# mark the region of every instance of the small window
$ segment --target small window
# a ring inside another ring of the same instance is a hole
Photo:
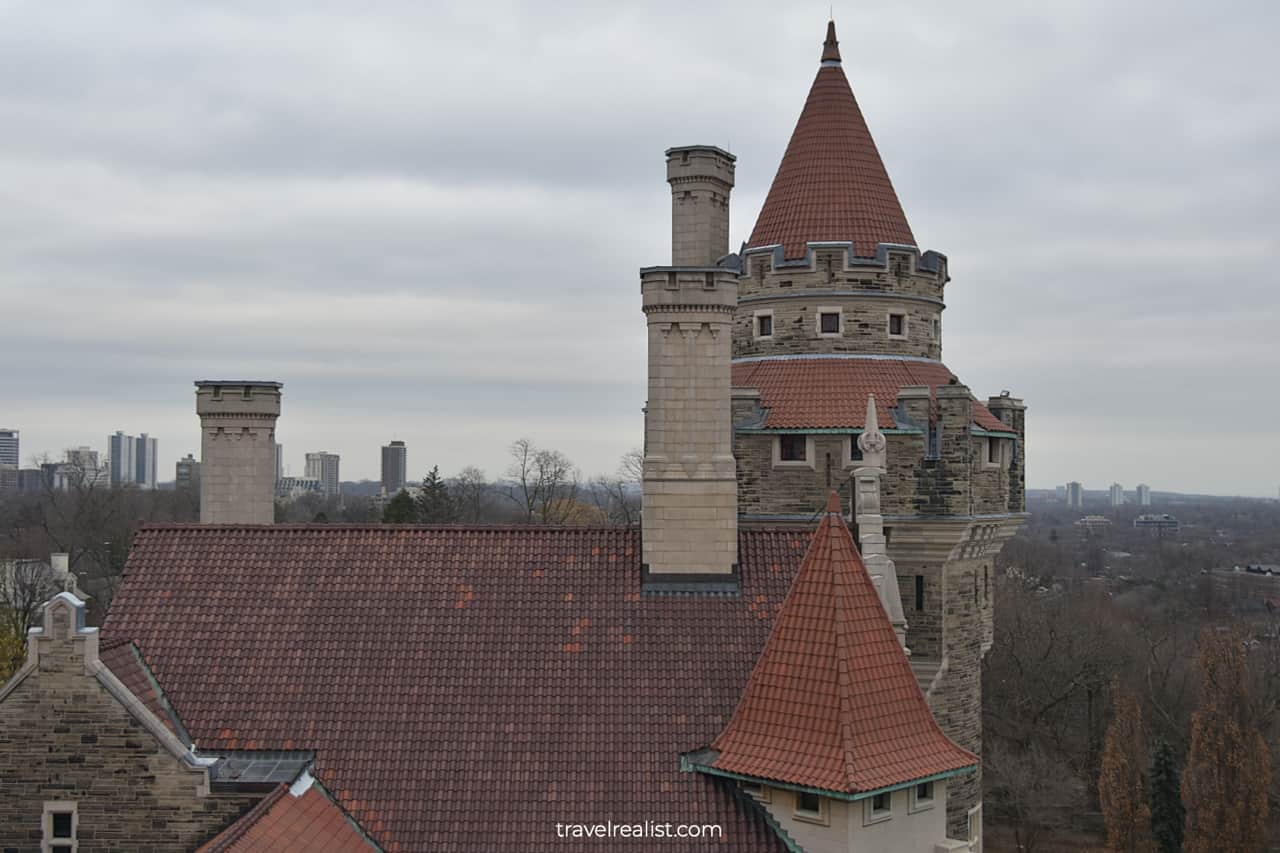
[[[910,806],[910,811],[919,811],[933,807],[934,802],[934,782],[930,781],[916,784],[911,791]]]
[[[914,586],[915,598],[915,611],[924,611],[924,594],[925,588],[923,575],[915,575],[915,582]]]
[[[859,446],[859,435],[855,434],[850,437],[850,461],[863,461],[863,454],[861,449]]]
[[[74,802],[56,801],[45,803],[42,829],[43,841],[41,849],[45,853],[74,853],[77,849],[77,822],[76,806]]]
[[[72,813],[68,812],[54,812],[50,814],[51,822],[51,836],[55,839],[68,839],[72,838]]]
[[[796,793],[795,808],[795,816],[803,820],[820,822],[825,820],[824,800],[819,794],[802,791]]]
[[[940,320],[934,318],[933,325],[933,336],[935,340],[940,339]]]
[[[1000,462],[1000,447],[999,440],[994,438],[988,438],[988,463],[997,464]]]
[[[905,336],[906,321],[905,314],[890,313],[888,317],[888,332],[891,337],[901,337]]]
[[[891,815],[891,795],[888,791],[873,795],[870,799],[865,800],[864,823],[868,824],[889,819]]]
[[[789,434],[779,436],[779,460],[785,462],[806,462],[807,436]]]
[[[819,315],[819,326],[821,334],[840,334],[840,314],[837,312],[821,312]]]
[[[771,337],[773,334],[773,318],[772,314],[761,314],[756,317],[757,327],[755,336],[763,338]]]

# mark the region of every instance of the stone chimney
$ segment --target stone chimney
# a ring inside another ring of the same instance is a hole
[[[708,267],[728,253],[729,235],[729,201],[735,178],[735,156],[713,146],[686,146],[667,149],[667,179],[672,191],[672,266]]]
[[[733,183],[733,157],[716,147],[700,146],[668,149],[668,177],[673,189],[673,266],[641,269],[642,301],[648,329],[648,395],[642,487],[642,558],[648,578],[733,580],[737,562],[737,490],[730,409],[732,323],[738,295],[737,271],[713,266],[728,251],[728,195]]]
[[[196,382],[197,410],[201,425],[200,523],[237,524],[270,524],[274,522],[275,460],[275,426],[280,412],[282,383],[269,381],[228,380],[202,380]]]

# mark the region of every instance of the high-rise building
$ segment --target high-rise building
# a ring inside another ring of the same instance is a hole
[[[0,430],[0,465],[18,466],[20,462],[19,445],[19,430],[5,428]]]
[[[1083,488],[1081,483],[1077,481],[1073,481],[1065,484],[1065,497],[1068,508],[1080,509],[1083,508]]]
[[[1136,501],[1139,506],[1151,506],[1151,487],[1144,483],[1136,486]]]
[[[200,477],[200,463],[189,452],[185,458],[178,460],[175,467],[175,489],[198,489]]]
[[[334,498],[340,496],[339,461],[339,455],[321,451],[306,454],[305,478],[319,480],[321,484],[323,494],[328,498]]]
[[[149,437],[147,433],[143,433],[135,439],[135,475],[134,482],[140,487],[146,489],[155,489],[157,481],[157,460],[158,444],[157,439]]]
[[[1112,507],[1118,507],[1125,505],[1125,497],[1124,490],[1121,484],[1117,483],[1113,483],[1109,490],[1109,499]]]
[[[392,440],[388,445],[381,447],[381,483],[383,491],[389,495],[394,495],[405,487],[407,480],[407,449],[404,442]]]
[[[142,488],[155,489],[157,480],[157,440],[144,433],[137,437],[118,432],[108,437],[108,461],[110,481],[113,486],[137,485]]]

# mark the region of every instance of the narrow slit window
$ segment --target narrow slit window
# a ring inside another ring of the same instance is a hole
[[[924,611],[924,598],[925,588],[923,575],[916,574],[914,578],[914,585],[915,611]]]

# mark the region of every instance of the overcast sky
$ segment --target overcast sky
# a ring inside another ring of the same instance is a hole
[[[193,379],[253,377],[285,383],[279,436],[294,474],[310,449],[341,453],[343,479],[376,478],[381,443],[406,440],[413,478],[435,463],[448,475],[470,463],[500,475],[510,441],[523,435],[567,453],[589,474],[613,469],[621,453],[641,443],[645,351],[637,267],[669,262],[669,197],[661,152],[670,145],[717,143],[739,155],[731,228],[734,248],[748,235],[817,68],[828,3],[336,3],[0,2],[0,425],[22,430],[22,457],[86,443],[103,450],[110,431],[157,435],[162,479],[172,479],[174,459],[199,449]],[[1273,2],[861,2],[835,4],[845,67],[920,243],[950,256],[943,359],[981,398],[1008,389],[1028,402],[1029,486],[1081,479],[1089,489],[1145,481],[1157,489],[1274,496],[1280,480],[1280,294],[1280,111],[1279,6]]]

